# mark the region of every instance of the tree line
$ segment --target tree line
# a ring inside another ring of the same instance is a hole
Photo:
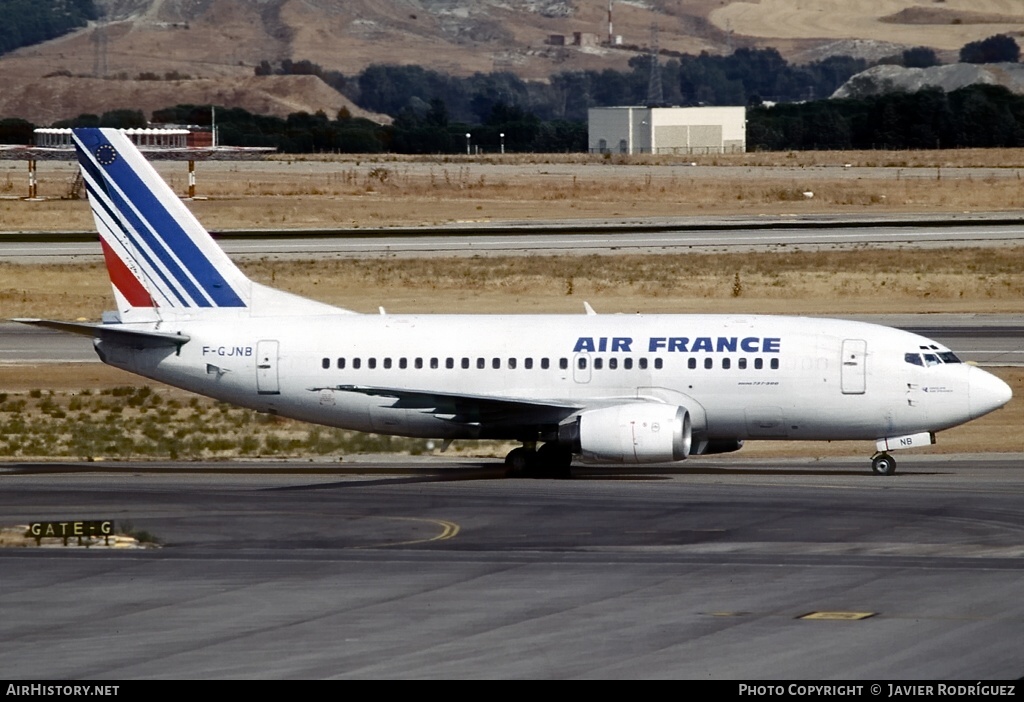
[[[856,99],[842,99],[760,107],[748,110],[747,150],[872,149],[920,149],[1024,146],[1024,97],[1001,86],[977,84],[948,93],[936,88],[926,88],[914,93],[893,93]]]
[[[98,13],[94,0],[50,0],[46,3],[35,0],[0,0],[0,55],[18,48],[35,44],[61,36],[86,25],[88,21],[98,19]]]
[[[973,85],[948,93],[935,88],[854,99],[837,99],[754,107],[747,110],[747,150],[935,149],[939,148],[1024,147],[1024,97],[1000,86]],[[518,152],[584,152],[587,148],[587,123],[568,120],[544,120],[514,105],[495,103],[482,123],[470,124],[451,120],[442,101],[435,99],[423,114],[405,111],[389,126],[349,115],[345,109],[331,119],[323,113],[294,113],[285,118],[254,114],[240,108],[216,108],[216,119],[220,145],[271,147],[288,154],[313,152],[439,154],[477,153]],[[154,112],[151,122],[138,110],[118,110],[58,122],[54,126],[108,126],[125,128],[164,124],[211,125],[211,105],[179,105]],[[34,125],[22,119],[0,119],[0,143],[31,143]]]

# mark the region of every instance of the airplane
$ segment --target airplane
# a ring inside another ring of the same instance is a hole
[[[747,440],[873,440],[872,473],[892,476],[897,466],[889,451],[934,444],[936,434],[1007,405],[1013,392],[1000,378],[961,360],[946,346],[911,332],[852,320],[733,314],[596,314],[588,303],[579,315],[360,314],[253,282],[236,266],[126,136],[113,128],[78,128],[72,135],[118,309],[99,324],[23,318],[17,321],[89,336],[102,362],[151,379],[254,410],[348,430],[450,441],[490,439],[521,443],[504,458],[509,475],[569,478],[573,461],[640,466],[739,450]]]

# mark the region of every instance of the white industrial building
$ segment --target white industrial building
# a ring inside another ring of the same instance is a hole
[[[694,154],[743,153],[746,149],[746,107],[604,107],[588,109],[588,148],[593,153],[652,154]]]

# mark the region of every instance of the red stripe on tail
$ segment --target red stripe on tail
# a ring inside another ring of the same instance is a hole
[[[102,238],[100,240],[108,273],[113,285],[133,307],[156,307],[154,301],[136,276]]]

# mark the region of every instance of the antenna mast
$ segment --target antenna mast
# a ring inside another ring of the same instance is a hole
[[[650,69],[649,77],[647,101],[648,106],[659,106],[664,104],[664,96],[662,87],[660,67],[658,60],[659,55],[658,36],[658,28],[656,24],[651,24],[651,49],[649,70]]]

